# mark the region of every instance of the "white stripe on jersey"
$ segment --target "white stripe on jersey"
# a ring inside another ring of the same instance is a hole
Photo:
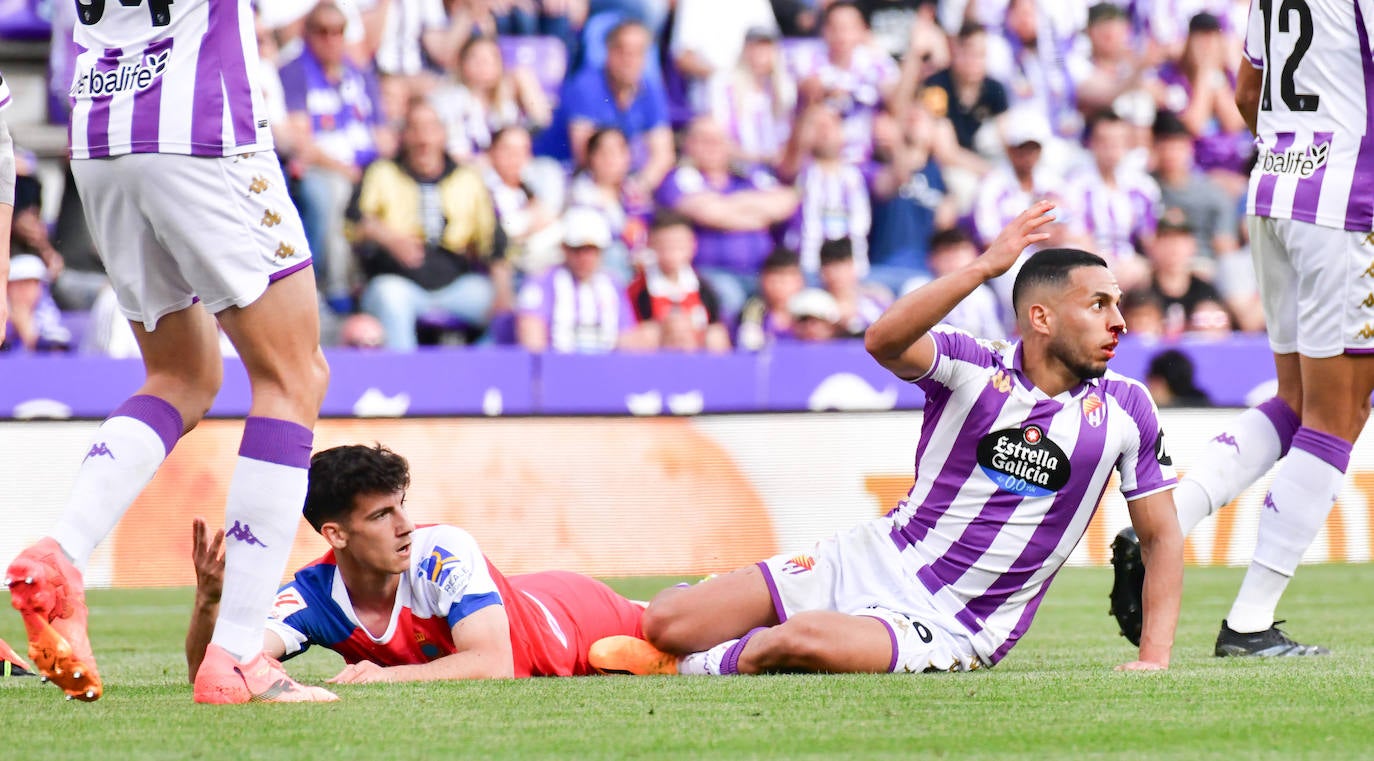
[[[1085,532],[1114,469],[1121,475],[1121,490],[1129,501],[1172,486],[1176,479],[1172,468],[1155,455],[1162,441],[1157,412],[1143,385],[1111,372],[1051,399],[1032,387],[1020,370],[1018,347],[999,348],[962,334],[936,332],[937,360],[930,373],[918,382],[929,396],[917,452],[917,477],[907,500],[891,515],[892,537],[916,579],[929,591],[937,606],[968,629],[978,655],[990,665],[1000,659],[1024,632],[1048,584]]]
[[[1374,230],[1374,136],[1370,133],[1374,114],[1374,25],[1374,0],[1251,0],[1245,43],[1245,58],[1265,69],[1260,96],[1257,144],[1260,151],[1247,194],[1247,213],[1355,231]]]
[[[78,51],[70,94],[73,104],[70,131],[72,158],[92,158],[147,152],[221,156],[272,149],[271,134],[257,81],[259,62],[250,0],[179,0],[175,3],[148,1],[131,6],[112,2],[79,7],[82,18],[73,31]]]
[[[0,112],[2,112],[11,104],[12,100],[11,92],[7,82],[4,79],[3,75],[0,75]]]

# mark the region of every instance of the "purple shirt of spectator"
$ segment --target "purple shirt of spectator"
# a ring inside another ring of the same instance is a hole
[[[618,284],[610,274],[600,271],[584,282],[578,282],[565,266],[560,265],[525,283],[517,296],[517,313],[538,316],[548,328],[548,345],[553,352],[593,354],[610,352],[615,349],[621,334],[633,328],[637,322],[626,289]]]
[[[1201,135],[1196,136],[1194,143],[1196,165],[1202,170],[1223,169],[1244,174],[1253,148],[1253,141],[1248,131],[1243,129],[1235,132],[1222,131],[1218,122],[1214,117],[1207,121]],[[1165,86],[1165,106],[1176,115],[1185,110],[1192,98],[1192,85],[1180,67],[1175,62],[1167,62],[1157,69],[1157,76]],[[1236,83],[1234,74],[1227,71],[1226,75],[1233,89]]]
[[[373,75],[349,62],[343,63],[343,74],[337,83],[329,81],[319,61],[308,48],[279,70],[288,113],[305,112],[310,117],[313,140],[325,154],[342,163],[363,167],[378,156],[373,129],[384,121],[377,81]]]
[[[694,263],[698,268],[718,268],[744,275],[756,275],[762,262],[773,248],[774,242],[768,229],[733,231],[694,225],[697,238],[697,253]],[[675,209],[685,197],[704,192],[715,192],[727,195],[735,193],[765,189],[776,186],[776,181],[765,170],[756,170],[748,176],[731,173],[723,186],[713,186],[702,173],[690,166],[679,166],[669,173],[655,194],[655,201],[659,206]]]

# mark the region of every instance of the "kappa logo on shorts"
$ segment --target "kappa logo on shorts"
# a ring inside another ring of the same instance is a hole
[[[1356,340],[1369,340],[1374,338],[1374,328],[1367,322],[1355,335]]]
[[[251,193],[260,194],[270,188],[270,181],[265,177],[258,175],[253,178],[249,188]]]
[[[815,565],[815,560],[813,556],[802,554],[789,559],[782,568],[783,572],[794,575],[799,574],[813,570]]]
[[[1365,308],[1374,308],[1374,292],[1370,292],[1361,303]]]
[[[260,223],[262,226],[270,228],[281,224],[282,218],[278,212],[269,209],[265,211]]]
[[[1046,435],[1040,426],[1028,425],[1021,429],[1004,429],[985,435],[977,446],[977,460],[983,472],[1003,490],[1029,497],[1042,497],[1056,492],[1067,483],[1071,472],[1069,458],[1061,448]]]
[[[295,248],[284,242],[280,242],[279,246],[274,253],[276,257],[284,259],[289,258],[295,255]]]
[[[1370,262],[1372,263],[1363,271],[1362,276],[1367,277],[1374,277],[1374,262]]]
[[[1374,245],[1374,232],[1370,232],[1365,234],[1363,241],[1364,245]],[[1374,268],[1374,265],[1371,265],[1371,268]]]

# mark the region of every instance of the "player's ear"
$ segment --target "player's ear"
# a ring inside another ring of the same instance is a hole
[[[1038,333],[1047,334],[1050,332],[1053,321],[1053,313],[1051,309],[1042,303],[1031,303],[1027,309],[1027,321],[1031,330]]]
[[[328,521],[321,525],[320,532],[321,536],[326,540],[333,549],[337,550],[346,548],[348,544],[347,539],[347,532],[339,522]]]

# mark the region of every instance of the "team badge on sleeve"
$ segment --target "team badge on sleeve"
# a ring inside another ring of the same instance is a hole
[[[456,555],[437,545],[430,554],[418,565],[417,574],[420,579],[432,583],[451,595],[456,595],[467,584],[472,572]]]

